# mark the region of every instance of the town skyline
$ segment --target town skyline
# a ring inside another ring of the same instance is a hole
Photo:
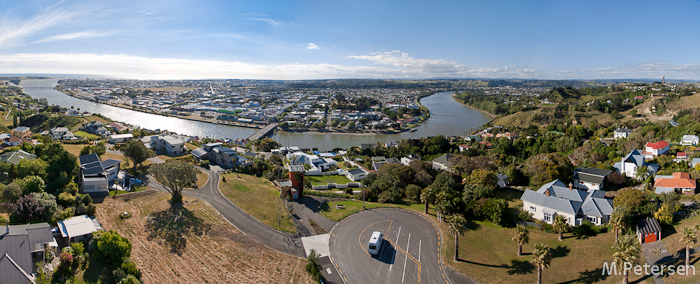
[[[283,80],[346,79],[518,78],[528,79],[657,79],[700,80],[700,61],[694,49],[699,40],[688,36],[699,22],[692,14],[700,4],[696,1],[680,1],[664,5],[652,2],[580,3],[549,1],[537,4],[516,2],[500,3],[450,1],[436,5],[425,5],[419,1],[370,3],[341,3],[301,1],[285,3],[262,2],[256,3],[213,1],[205,3],[171,2],[162,3],[133,1],[124,3],[73,1],[33,1],[21,4],[2,0],[0,26],[0,74],[63,74],[142,79],[266,79]]]

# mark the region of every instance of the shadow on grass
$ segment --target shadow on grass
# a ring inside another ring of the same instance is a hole
[[[107,279],[111,278],[111,273],[112,269],[108,269],[106,263],[102,260],[97,259],[95,256],[91,255],[88,265],[84,272],[83,276],[83,280],[87,283],[100,283]]]
[[[556,258],[563,257],[567,256],[570,252],[571,250],[566,246],[557,246],[556,248],[552,248],[551,251],[552,258]]]
[[[521,275],[526,274],[533,273],[535,266],[528,261],[524,260],[511,260],[511,265],[509,271],[508,269],[508,274],[511,275],[516,274]]]
[[[608,275],[603,273],[603,268],[598,268],[593,270],[586,270],[579,273],[579,278],[569,281],[564,282],[560,282],[560,284],[571,284],[578,283],[587,284],[598,283],[607,279]]]
[[[202,218],[195,216],[194,212],[190,211],[181,204],[172,204],[169,209],[152,214],[147,221],[146,229],[150,231],[148,238],[150,240],[157,238],[161,239],[171,248],[171,252],[181,255],[186,247],[188,237],[194,235],[203,235],[211,230],[211,225],[207,224]]]
[[[674,234],[677,233],[677,232],[673,226],[664,226],[666,225],[662,226],[662,239],[665,239]]]

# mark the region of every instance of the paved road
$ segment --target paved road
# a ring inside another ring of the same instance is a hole
[[[444,272],[439,258],[440,238],[439,233],[434,223],[421,215],[410,211],[398,209],[373,209],[354,214],[339,223],[332,231],[329,245],[331,257],[344,279],[348,283],[450,283]],[[369,239],[373,231],[381,231],[384,235],[384,242],[379,255],[374,257],[368,254],[366,247]]]
[[[219,174],[205,169],[201,169],[210,175],[209,181],[201,188],[197,190],[187,190],[183,192],[184,195],[199,198],[209,203],[231,223],[241,231],[255,240],[268,247],[287,254],[293,255],[298,257],[305,258],[304,249],[299,236],[281,232],[266,225],[246,213],[223,196],[219,190],[218,186],[219,182]],[[164,191],[163,187],[149,175],[147,183],[149,187]]]

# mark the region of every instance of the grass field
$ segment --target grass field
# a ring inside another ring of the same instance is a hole
[[[683,227],[692,227],[700,225],[700,215],[680,222],[672,229],[668,228],[662,231],[662,239],[665,243],[665,246],[669,253],[673,255],[680,252],[685,253],[685,245],[679,241]],[[697,265],[700,258],[700,253],[696,251],[695,253],[691,253],[690,261],[691,265],[695,266],[696,271],[696,275],[672,275],[664,278],[665,283],[671,284],[688,283],[700,283],[700,270]],[[666,264],[684,265],[685,259],[683,256],[679,261],[668,263]]]
[[[140,186],[132,186],[132,191],[126,192],[128,191],[115,190],[117,191],[110,191],[109,194],[110,196],[121,195],[129,193],[141,192],[142,191],[149,190],[149,188],[148,187]]]
[[[84,131],[77,131],[73,133],[77,136],[78,136],[90,139],[99,139],[100,137],[100,136],[88,133]]]
[[[321,208],[321,214],[325,217],[331,220],[339,221],[346,217],[363,209],[362,201],[345,200],[347,201],[333,201],[325,203]],[[369,209],[374,208],[389,207],[402,208],[414,210],[420,212],[424,212],[424,204],[404,205],[388,204],[368,202],[365,202],[365,208]],[[343,205],[346,209],[340,209],[336,207],[339,205]]]
[[[602,275],[603,262],[611,262],[613,253],[614,233],[605,233],[595,236],[578,239],[569,233],[564,235],[565,239],[559,243],[556,234],[549,234],[540,230],[530,229],[530,242],[522,247],[524,255],[520,257],[516,256],[517,247],[516,243],[511,241],[515,229],[501,227],[488,222],[470,222],[464,235],[459,238],[460,247],[460,262],[454,262],[454,237],[450,235],[445,223],[440,225],[443,236],[442,247],[443,251],[442,255],[443,263],[483,283],[534,283],[537,277],[537,270],[530,262],[531,258],[530,254],[537,243],[546,243],[552,250],[553,258],[549,267],[543,270],[543,283],[621,283],[622,276],[608,276]],[[655,282],[650,277],[642,279],[638,276],[630,276],[631,283],[651,283]]]
[[[300,283],[309,284],[313,283],[304,270],[305,260],[283,254],[267,248],[239,231],[229,223],[212,207],[205,202],[189,197],[184,197],[184,205],[173,206],[167,201],[170,195],[154,191],[152,194],[127,200],[109,198],[97,206],[97,216],[105,230],[116,230],[123,236],[128,238],[133,245],[131,258],[143,272],[143,283]],[[85,283],[104,283],[108,280],[99,276],[112,273],[98,266],[84,274]],[[118,218],[119,212],[130,212],[132,217],[125,219]]]
[[[325,175],[321,176],[304,176],[309,179],[313,185],[325,185],[329,183],[344,184],[351,182],[347,177],[338,175]]]
[[[202,171],[201,170],[199,174],[197,174],[197,183],[196,181],[197,188],[200,188],[205,185],[208,181],[210,177],[209,176],[206,172]]]
[[[190,143],[185,143],[185,147],[189,149],[189,150],[193,150],[198,148],[200,148],[195,145]]]
[[[223,195],[249,214],[266,224],[278,230],[295,233],[296,229],[288,214],[282,211],[284,208],[279,197],[279,191],[267,180],[249,175],[234,173],[222,175],[226,179],[226,183],[222,181],[218,184]]]

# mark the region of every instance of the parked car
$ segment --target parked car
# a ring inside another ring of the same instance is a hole
[[[130,184],[134,184],[139,185],[142,183],[141,180],[140,180],[136,178],[130,178],[129,181]]]

